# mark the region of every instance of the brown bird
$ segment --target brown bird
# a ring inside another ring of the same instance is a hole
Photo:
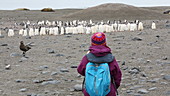
[[[27,45],[24,45],[24,42],[22,40],[20,43],[20,50],[23,51],[23,55],[25,58],[25,53],[30,49],[32,48]]]

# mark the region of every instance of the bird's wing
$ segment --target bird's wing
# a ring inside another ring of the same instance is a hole
[[[24,47],[28,50],[32,48],[31,47],[27,45]]]
[[[36,45],[33,43],[35,42],[30,42],[25,45],[27,46],[29,47],[30,45],[31,47]]]

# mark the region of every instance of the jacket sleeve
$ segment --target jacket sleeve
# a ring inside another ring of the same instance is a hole
[[[83,76],[85,76],[86,63],[87,64],[89,62],[86,56],[84,56],[81,61],[77,69],[77,72]]]
[[[115,58],[109,65],[110,67],[110,71],[112,76],[113,76],[115,84],[116,84],[116,88],[118,88],[120,86],[122,75],[121,71],[117,62]]]

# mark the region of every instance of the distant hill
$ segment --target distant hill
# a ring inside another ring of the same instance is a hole
[[[156,11],[160,13],[162,13],[168,10],[170,10],[170,6],[158,6],[154,7],[140,7],[142,8],[151,10]]]
[[[160,12],[160,9],[159,11],[155,9],[155,10],[151,8],[137,7],[129,5],[117,3],[106,3],[108,4],[104,4],[97,6],[91,7],[86,9],[75,12],[61,17],[59,17],[65,20],[72,20],[76,19],[83,20],[90,20],[88,19],[97,20],[117,20],[121,19],[133,20],[137,19],[141,20],[145,20],[160,19],[170,19],[170,16],[165,15]],[[161,10],[163,10],[162,8]]]

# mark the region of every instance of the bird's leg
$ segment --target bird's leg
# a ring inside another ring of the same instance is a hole
[[[25,57],[25,52],[23,52],[23,56]]]

